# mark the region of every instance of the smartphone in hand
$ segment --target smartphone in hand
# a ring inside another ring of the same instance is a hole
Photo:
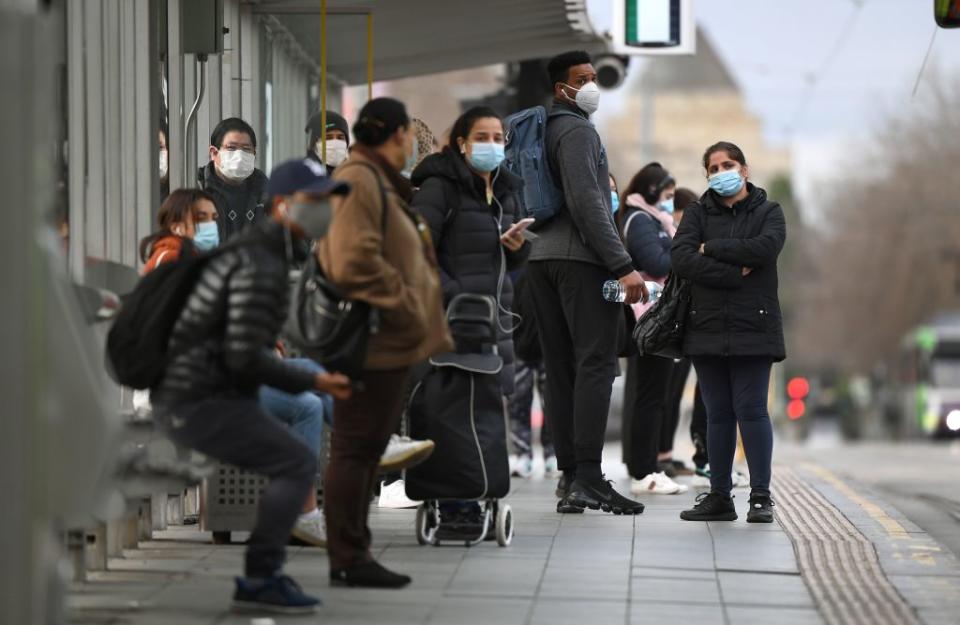
[[[513,235],[523,233],[535,222],[535,218],[524,218],[511,225],[511,227],[501,235],[501,239],[513,236]]]

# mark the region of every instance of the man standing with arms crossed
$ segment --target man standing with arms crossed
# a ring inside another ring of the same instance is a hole
[[[547,375],[547,404],[551,408],[558,464],[563,473],[557,492],[559,513],[582,512],[587,507],[617,514],[640,514],[644,506],[617,493],[601,473],[601,459],[613,381],[615,377],[621,305],[604,301],[601,286],[609,279],[618,279],[626,293],[627,304],[648,298],[644,283],[622,243],[613,219],[606,152],[589,116],[597,110],[600,94],[590,56],[584,51],[572,51],[553,58],[547,66],[554,92],[554,102],[545,137],[548,165],[564,196],[564,204],[559,213],[539,228],[530,258],[528,276],[537,318]]]

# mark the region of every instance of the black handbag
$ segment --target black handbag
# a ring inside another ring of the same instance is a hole
[[[288,340],[306,356],[320,363],[327,369],[354,376],[363,370],[370,336],[377,333],[379,328],[379,312],[367,303],[345,297],[324,275],[316,254],[311,254],[292,290],[289,310],[284,332]],[[386,193],[379,175],[373,167],[363,163],[356,163],[370,168],[376,176],[382,204],[382,230],[385,236],[388,207]]]
[[[687,319],[691,302],[691,284],[688,280],[671,273],[667,278],[666,283],[658,301],[638,319],[632,334],[639,356],[651,355],[674,359],[683,358],[683,342]]]

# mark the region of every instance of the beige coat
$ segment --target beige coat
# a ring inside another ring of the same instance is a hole
[[[370,338],[366,369],[385,370],[406,367],[453,348],[442,302],[442,293],[437,270],[425,251],[425,243],[406,203],[397,193],[378,165],[360,153],[354,152],[348,161],[337,167],[333,178],[350,183],[352,190],[346,198],[333,200],[334,215],[328,234],[319,244],[318,256],[326,276],[349,298],[367,302],[380,311],[380,331]],[[369,163],[378,170],[388,201],[386,232],[382,231],[382,208],[380,191],[373,173],[367,166],[349,164],[358,161]]]

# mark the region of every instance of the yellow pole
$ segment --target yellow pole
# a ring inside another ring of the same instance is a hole
[[[368,100],[373,98],[374,57],[373,18],[373,13],[372,11],[367,14],[367,71],[368,93]]]
[[[321,153],[326,168],[326,151],[327,99],[327,0],[320,0],[321,6],[321,83],[320,87],[321,109]]]

